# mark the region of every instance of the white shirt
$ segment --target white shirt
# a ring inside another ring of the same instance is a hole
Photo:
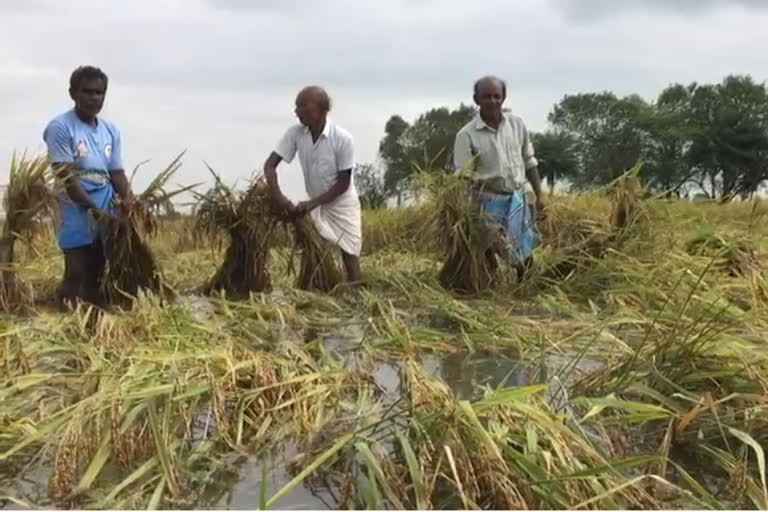
[[[304,177],[306,191],[310,198],[316,198],[329,190],[338,181],[338,172],[346,170],[352,170],[354,166],[354,160],[353,139],[350,133],[334,123],[331,119],[327,118],[323,131],[315,143],[312,139],[312,135],[308,127],[297,124],[288,129],[276,147],[275,151],[287,163],[291,163],[297,152]],[[353,174],[349,188],[334,202],[358,201]]]
[[[467,167],[474,170],[473,179],[486,185],[491,190],[497,192],[509,192],[521,187],[525,187],[527,182],[526,171],[538,165],[528,130],[520,117],[505,113],[497,130],[487,125],[478,114],[457,133],[454,146],[454,162],[457,172]]]
[[[353,170],[354,164],[353,139],[349,133],[334,123],[327,118],[323,131],[314,143],[310,130],[299,123],[288,129],[274,151],[288,163],[292,162],[297,152],[303,172],[306,190],[310,198],[316,198],[329,190],[337,182],[339,171]],[[332,202],[315,208],[310,212],[310,216],[322,237],[337,245],[348,254],[359,255],[362,247],[362,227],[360,202],[354,183],[354,171],[348,189]]]

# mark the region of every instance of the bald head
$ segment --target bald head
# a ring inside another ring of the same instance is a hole
[[[479,107],[481,118],[490,126],[496,128],[499,124],[502,117],[502,106],[506,97],[506,86],[503,80],[495,76],[485,76],[476,81],[474,87],[474,101]]]
[[[498,77],[493,75],[487,75],[475,81],[474,88],[474,96],[476,101],[481,94],[491,89],[499,89],[502,95],[502,99],[506,99],[506,83]]]
[[[330,111],[331,103],[330,97],[322,87],[316,85],[312,85],[303,88],[299,93],[297,97],[297,102],[315,103],[320,109],[326,112]]]

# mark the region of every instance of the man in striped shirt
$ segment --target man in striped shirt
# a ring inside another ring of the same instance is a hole
[[[530,206],[526,189],[526,180],[534,191],[536,211],[543,212],[545,205],[533,146],[529,132],[521,118],[503,111],[502,106],[506,97],[506,83],[497,77],[487,75],[474,84],[474,100],[480,112],[456,134],[454,149],[454,162],[457,172],[472,170],[473,196],[478,207],[489,216],[494,228],[501,231],[507,244],[508,252],[518,268],[518,276],[521,280],[531,263],[533,250],[539,242],[534,223],[535,215]]]

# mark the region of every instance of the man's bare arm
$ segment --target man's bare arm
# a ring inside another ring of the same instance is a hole
[[[66,193],[72,201],[88,209],[93,209],[98,210],[98,208],[87,193],[82,187],[79,180],[75,175],[74,168],[71,164],[63,163],[55,163],[51,165],[57,172],[58,178],[64,181]]]
[[[127,201],[131,201],[134,199],[132,191],[124,170],[114,170],[109,172],[111,183],[120,198]]]
[[[542,195],[541,181],[539,176],[537,167],[533,167],[526,170],[526,176],[532,187],[536,197],[541,199]]]
[[[284,195],[280,189],[277,174],[277,167],[282,160],[280,155],[273,151],[264,163],[263,170],[272,198],[278,207],[288,210],[292,207],[292,203]]]
[[[317,206],[323,205],[332,202],[348,190],[351,182],[351,175],[352,169],[341,171],[339,171],[337,180],[331,188],[316,198],[306,202],[309,210]]]

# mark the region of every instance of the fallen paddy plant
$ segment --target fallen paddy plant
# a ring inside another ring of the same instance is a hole
[[[0,499],[22,506],[52,508],[322,508],[766,509],[765,448],[768,444],[768,311],[762,272],[768,247],[768,227],[753,218],[753,205],[624,198],[604,192],[553,196],[530,278],[521,287],[500,279],[478,296],[459,296],[439,283],[445,253],[436,251],[437,232],[414,241],[400,240],[438,211],[435,198],[413,208],[375,212],[377,234],[362,261],[369,285],[353,298],[284,286],[277,292],[234,301],[221,297],[180,297],[175,302],[140,293],[130,314],[102,314],[93,322],[84,306],[65,316],[42,311],[24,317],[0,314]],[[148,240],[171,286],[197,284],[225,251],[210,251],[216,236],[229,236],[229,222],[211,223],[204,245],[173,251],[178,231],[199,218],[159,224],[156,236]],[[21,276],[41,285],[56,282],[60,255],[53,243],[18,253]],[[282,284],[294,277],[285,272],[292,248],[277,232],[269,244],[270,278]],[[574,266],[567,275],[549,280],[546,271],[568,258]],[[234,206],[247,192],[223,202]]]
[[[164,187],[181,165],[182,152],[162,171],[155,177],[147,188],[136,199],[134,206],[129,210],[122,209],[119,216],[101,215],[96,221],[102,230],[106,264],[101,284],[102,292],[108,304],[118,304],[128,308],[140,290],[156,293],[161,292],[162,284],[160,271],[155,258],[145,238],[156,234],[157,228],[156,217],[158,209],[168,204],[173,197],[194,187],[186,187],[171,193],[165,192]]]
[[[463,178],[444,173],[422,173],[418,187],[427,191],[432,202],[432,214],[427,224],[428,228],[425,235],[438,241],[443,262],[438,277],[439,281],[446,289],[463,294],[476,294],[490,288],[497,276],[498,266],[497,257],[502,257],[504,240],[489,229],[485,217],[473,204],[469,181]]]
[[[247,297],[250,292],[265,292],[270,290],[272,285],[269,272],[270,253],[276,221],[271,214],[271,203],[266,182],[262,179],[255,179],[244,193],[238,193],[225,186],[217,174],[211,169],[216,182],[215,186],[208,194],[200,195],[196,213],[196,231],[214,240],[223,232],[229,236],[229,245],[226,250],[223,261],[215,274],[201,289],[202,293],[209,294],[223,290],[228,297]]]
[[[3,209],[5,216],[0,244],[0,310],[9,311],[23,305],[30,305],[34,299],[33,290],[19,277],[16,267],[16,242],[35,234],[42,226],[46,216],[51,216],[54,212],[54,198],[48,186],[48,176],[49,162],[45,155],[29,157],[24,153],[20,158],[14,153],[9,171],[8,186],[3,201]]]
[[[344,276],[340,263],[339,250],[323,238],[318,232],[311,219],[307,216],[289,221],[293,231],[294,239],[293,253],[291,259],[291,268],[293,268],[293,254],[298,253],[299,261],[299,270],[296,277],[296,286],[300,289],[328,293],[343,282]]]

